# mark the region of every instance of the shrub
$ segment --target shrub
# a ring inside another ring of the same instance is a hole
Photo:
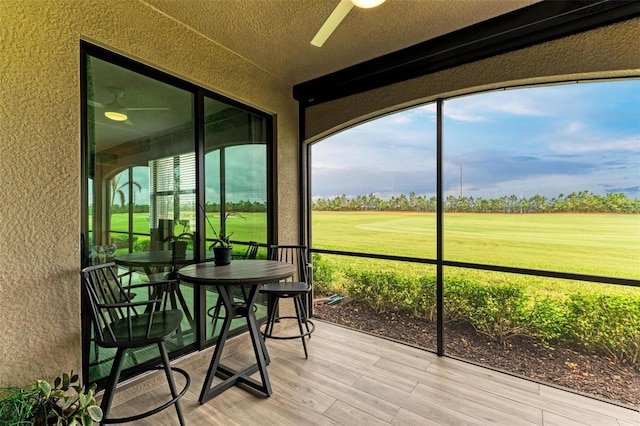
[[[483,284],[461,279],[448,279],[445,283],[445,307],[448,320],[465,320],[470,322],[476,330],[502,342],[513,336],[527,334],[528,328],[529,312],[527,308],[528,298],[525,293],[523,286],[511,284]]]
[[[151,242],[150,239],[145,239],[141,240],[138,240],[134,242],[133,247],[133,252],[141,252],[150,251],[151,246]]]
[[[411,306],[413,315],[423,318],[429,321],[435,321],[437,316],[436,289],[436,280],[434,276],[427,276],[414,280],[408,280],[410,287],[407,293],[405,301],[410,308]]]
[[[481,285],[475,287],[475,291],[471,293],[474,308],[471,312],[470,320],[476,329],[500,341],[504,341],[513,336],[526,334],[529,316],[526,307],[528,299],[522,286],[507,284],[499,285]]]
[[[569,314],[567,304],[557,296],[547,296],[535,301],[531,309],[531,330],[533,335],[541,340],[545,344],[553,342],[564,344],[569,343],[567,331],[568,327]]]
[[[446,277],[444,288],[444,308],[447,321],[468,321],[480,332],[500,341],[504,341],[515,335],[525,335],[537,338],[544,344],[552,343],[577,348],[611,357],[619,362],[628,362],[640,368],[640,299],[634,295],[590,294],[585,286],[576,286],[574,292],[568,295],[558,293],[548,294],[532,299],[528,296],[526,283],[515,284],[506,279],[485,284],[482,274],[477,277],[452,275]],[[356,268],[314,257],[314,269],[315,284],[327,285],[327,291],[336,291],[336,285],[346,290],[350,298],[364,303],[379,313],[396,310],[407,312],[434,322],[436,318],[436,280],[434,276],[414,277],[402,271],[376,270]]]
[[[434,277],[407,277],[392,271],[363,271],[351,270],[346,272],[347,278],[346,290],[352,299],[361,301],[379,313],[390,311],[403,311],[408,312],[415,316],[432,321],[436,320],[436,283]]]
[[[313,254],[312,258],[313,268],[313,284],[317,292],[325,293],[334,291],[333,284],[333,279],[335,270],[333,265],[325,260],[318,254]]]
[[[450,321],[462,321],[470,319],[473,308],[472,300],[469,296],[473,290],[471,289],[478,285],[467,280],[454,277],[450,278],[447,278],[444,288],[444,309],[446,319]]]
[[[378,313],[383,313],[389,310],[397,310],[397,288],[400,284],[401,279],[395,272],[379,271],[350,271],[346,273],[350,279],[347,285],[347,291],[350,297],[365,303]]]
[[[125,234],[112,234],[111,237],[111,243],[115,245],[118,249],[124,248],[128,249],[129,245],[129,235]],[[132,240],[134,244],[137,240],[139,236],[132,236]]]
[[[567,303],[568,312],[567,325],[567,340],[590,351],[607,354],[617,361],[621,362],[628,361],[637,366],[640,362],[640,303],[637,298],[624,295],[612,295],[577,293],[569,296]]]

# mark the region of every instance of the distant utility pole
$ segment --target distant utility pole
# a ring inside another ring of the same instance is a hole
[[[394,177],[392,177],[391,188],[391,196],[393,199],[394,195]]]
[[[463,198],[463,165],[461,162],[460,169],[460,198]]]

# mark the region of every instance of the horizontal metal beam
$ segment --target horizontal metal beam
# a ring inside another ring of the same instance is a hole
[[[441,261],[442,266],[486,271],[490,271],[514,274],[553,278],[597,283],[621,285],[635,287],[640,287],[640,280],[628,278],[613,277],[554,271],[517,267],[513,267],[446,260]],[[343,256],[386,260],[433,265],[439,265],[437,259],[369,253],[354,252],[316,248],[309,248],[310,253],[329,254]]]

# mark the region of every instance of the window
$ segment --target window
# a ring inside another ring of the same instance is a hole
[[[635,80],[532,87],[478,94],[444,101],[443,175],[446,216],[444,222],[444,251],[446,260],[451,260],[617,277],[640,277],[639,251],[640,227],[638,221],[640,189],[640,123],[638,117],[640,82]]]
[[[83,126],[84,143],[83,174],[84,211],[83,216],[84,264],[114,261],[125,284],[165,278],[170,266],[157,261],[157,254],[171,253],[171,241],[187,239],[186,260],[191,261],[205,260],[213,255],[206,250],[213,237],[202,213],[206,210],[207,219],[218,219],[216,232],[227,226],[226,233],[233,232],[234,245],[240,253],[249,241],[267,243],[269,217],[266,210],[270,181],[266,165],[271,142],[270,117],[261,112],[216,95],[166,74],[88,44],[83,44],[83,76],[86,116]],[[214,329],[206,332],[205,341],[199,341],[194,317],[196,304],[204,297],[206,306],[214,306],[218,294],[212,289],[197,291],[189,285],[180,285],[174,306],[185,314],[178,334],[167,343],[172,355],[182,354],[212,343],[217,336]],[[90,322],[83,323],[84,365],[90,381],[101,380],[108,374],[113,356],[109,350],[92,345]],[[136,367],[158,358],[157,349],[150,348],[132,353],[127,360],[125,374],[135,374]],[[242,220],[219,221],[229,211]],[[149,297],[145,292],[134,292],[134,300]]]
[[[402,111],[354,127],[311,145],[311,232],[316,292],[345,294],[381,314],[400,311],[426,321],[419,325],[438,351],[518,374],[534,374],[519,369],[517,360],[510,358],[521,342],[521,353],[527,353],[526,344],[536,348],[551,344],[586,356],[606,357],[622,366],[609,378],[619,386],[632,385],[637,378],[619,372],[637,369],[638,324],[640,320],[640,155],[640,80],[632,79],[509,89],[441,100],[441,118],[432,104]],[[582,386],[566,379],[576,374],[567,367],[566,378],[551,370],[531,378],[564,385]],[[493,339],[483,346],[499,348],[492,353],[483,353],[468,332]],[[615,400],[615,393],[598,395]],[[437,298],[439,284],[444,297]]]

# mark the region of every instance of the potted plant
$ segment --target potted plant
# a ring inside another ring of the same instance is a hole
[[[216,265],[226,265],[231,262],[233,247],[230,241],[230,238],[233,233],[225,233],[227,219],[231,216],[236,216],[241,218],[245,218],[237,212],[230,212],[225,214],[222,224],[221,231],[218,233],[209,221],[207,217],[207,219],[215,237],[213,243],[209,246],[209,250],[213,250],[214,254],[214,260]]]
[[[0,425],[19,425],[26,424],[38,426],[43,425],[74,426],[79,425],[89,426],[102,420],[103,412],[96,402],[94,394],[96,387],[95,383],[88,390],[79,385],[79,376],[71,372],[55,379],[53,388],[47,381],[39,380],[29,388],[9,387],[0,389]]]
[[[179,220],[178,223],[182,226],[182,230],[180,234],[176,236],[171,234],[171,240],[172,248],[175,252],[175,256],[178,258],[185,258],[187,249],[193,238],[193,234],[190,233],[190,224],[189,220]]]

